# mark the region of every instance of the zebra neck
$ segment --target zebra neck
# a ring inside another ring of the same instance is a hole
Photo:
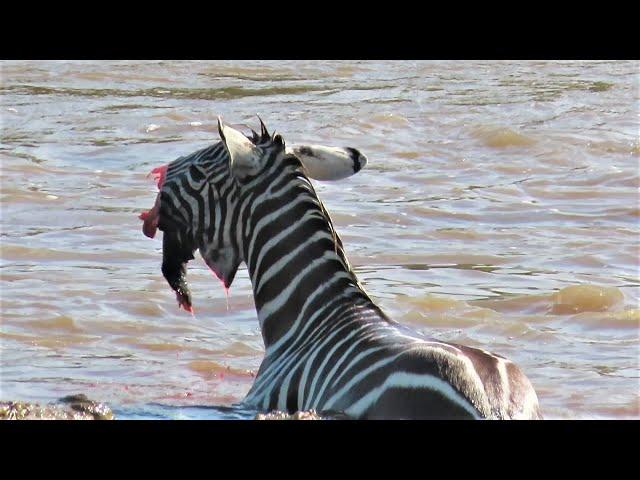
[[[256,195],[249,208],[241,215],[245,226],[244,243],[244,256],[252,283],[255,303],[266,349],[283,342],[309,322],[322,320],[323,311],[329,303],[337,298],[344,298],[345,303],[360,298],[368,300],[349,264],[344,253],[340,239],[334,230],[330,219],[308,180],[299,178],[272,192],[267,200]]]

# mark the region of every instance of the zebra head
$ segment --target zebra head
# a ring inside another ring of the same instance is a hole
[[[261,119],[261,133],[254,132],[248,136],[225,124],[218,118],[218,126],[221,142],[174,161],[153,171],[158,179],[159,192],[153,209],[139,216],[144,220],[143,233],[152,238],[158,228],[163,231],[163,251],[162,274],[176,294],[179,307],[192,312],[191,294],[186,279],[186,266],[197,249],[210,269],[223,284],[225,291],[231,286],[238,268],[244,259],[244,235],[248,217],[257,202],[268,200],[268,194],[281,179],[280,170],[285,167],[296,170],[301,177],[327,181],[343,179],[360,171],[367,164],[367,158],[355,148],[339,148],[320,145],[294,144],[286,147],[283,137],[276,133],[270,135]]]

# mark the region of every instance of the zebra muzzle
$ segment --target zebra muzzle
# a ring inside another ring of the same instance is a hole
[[[175,292],[179,307],[189,312],[193,313],[191,294],[186,278],[188,260],[194,259],[193,250],[186,242],[181,241],[179,232],[171,231],[165,231],[163,235],[163,256],[162,271],[163,275],[171,287]]]
[[[153,175],[159,191],[156,196],[154,206],[148,211],[142,213],[138,216],[143,222],[142,231],[148,238],[154,238],[158,229],[163,230],[163,250],[162,273],[169,285],[174,290],[179,307],[189,312],[193,313],[191,294],[186,278],[187,270],[187,263],[194,258],[193,254],[195,250],[189,234],[173,222],[166,213],[161,214],[163,210],[161,191],[167,174],[168,165],[163,165],[152,170],[149,175]]]

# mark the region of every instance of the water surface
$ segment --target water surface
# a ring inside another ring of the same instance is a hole
[[[119,418],[252,418],[252,412],[233,407],[247,393],[264,352],[246,269],[241,267],[228,298],[199,257],[189,265],[195,316],[176,309],[175,297],[161,276],[161,233],[153,241],[143,236],[137,215],[154,203],[155,185],[146,175],[152,168],[218,141],[216,118],[257,126],[256,112],[288,141],[357,147],[367,155],[370,163],[361,173],[341,182],[316,184],[364,287],[392,317],[441,339],[489,349],[517,361],[535,385],[545,418],[640,418],[639,197],[640,64],[636,62],[230,62],[11,62],[1,62],[1,252],[0,398],[47,401],[78,392],[110,404]]]

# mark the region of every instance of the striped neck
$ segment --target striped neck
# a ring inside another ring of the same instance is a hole
[[[321,312],[331,300],[341,297],[360,298],[370,302],[367,296],[358,284],[357,279],[347,260],[340,240],[327,213],[309,181],[294,164],[274,169],[276,173],[253,189],[241,207],[244,257],[252,283],[255,303],[267,353],[273,347],[281,344]]]

